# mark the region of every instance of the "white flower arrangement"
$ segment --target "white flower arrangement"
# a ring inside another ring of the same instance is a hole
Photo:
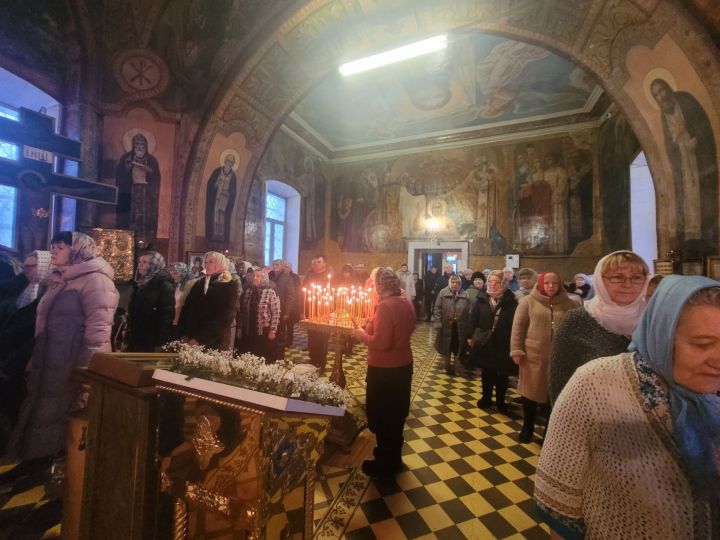
[[[263,393],[325,405],[345,407],[344,391],[336,384],[318,377],[316,373],[301,373],[293,369],[294,365],[291,361],[284,359],[268,365],[263,358],[247,353],[237,356],[230,351],[219,351],[176,341],[170,343],[163,348],[167,351],[177,353],[177,357],[172,358],[169,370],[186,375],[188,379],[197,377],[233,385]]]

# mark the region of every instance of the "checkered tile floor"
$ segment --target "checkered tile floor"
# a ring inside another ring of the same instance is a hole
[[[437,539],[547,538],[547,528],[536,521],[532,501],[533,477],[540,449],[538,436],[532,444],[522,446],[517,440],[522,413],[518,396],[511,390],[509,394],[511,417],[477,409],[475,404],[480,395],[479,372],[447,376],[441,361],[432,348],[433,335],[429,324],[419,324],[413,338],[415,365],[412,405],[405,432],[404,462],[408,469],[393,479],[369,480],[358,468],[362,460],[354,464],[345,484],[340,485],[341,473],[335,469],[324,482],[332,480],[339,491],[327,510],[317,503],[322,499],[316,487],[316,538],[344,538],[349,540],[418,538]],[[356,347],[356,356],[364,353],[363,347]]]
[[[357,437],[348,454],[330,444],[319,466],[315,492],[315,539],[380,540],[397,540],[405,538],[440,539],[547,538],[547,528],[535,520],[532,501],[533,477],[540,449],[537,435],[533,444],[523,445],[517,442],[522,413],[518,398],[511,390],[509,394],[511,417],[477,409],[475,404],[480,395],[479,372],[447,376],[441,361],[432,348],[433,333],[429,324],[419,323],[412,341],[415,360],[413,398],[405,432],[404,462],[407,468],[393,479],[371,480],[359,470],[362,460],[370,457],[375,440],[365,429]],[[0,540],[15,538],[29,539],[60,538],[60,502],[47,497],[41,478],[27,478],[4,488],[0,483]],[[365,348],[356,344],[353,353],[344,357],[348,394],[361,408],[364,403]],[[287,351],[287,357],[301,363],[308,362],[305,336],[298,329],[293,347]],[[11,467],[0,467],[0,474]]]

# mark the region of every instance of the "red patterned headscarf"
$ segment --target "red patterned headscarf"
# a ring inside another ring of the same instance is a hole
[[[538,291],[544,296],[549,296],[546,291],[545,286],[545,280],[547,275],[553,274],[557,276],[559,281],[559,287],[557,291],[554,296],[560,294],[562,287],[562,281],[558,273],[553,271],[545,272],[539,274],[536,286]]]

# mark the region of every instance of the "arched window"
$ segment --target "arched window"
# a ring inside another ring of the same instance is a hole
[[[656,199],[653,181],[644,153],[640,152],[630,167],[631,193],[631,226],[632,250],[641,255],[652,269],[653,261],[657,259]]]
[[[280,259],[287,260],[293,265],[293,269],[297,270],[299,246],[300,202],[300,194],[288,184],[270,179],[266,184],[265,209],[265,227],[264,254],[265,264],[271,265],[273,260]]]
[[[60,108],[59,102],[35,86],[4,69],[0,68],[0,118],[16,121],[20,119],[19,109],[23,107],[35,111],[39,111],[55,119],[55,132],[59,132]],[[17,227],[18,191],[17,187],[7,184],[0,176],[0,244],[9,247],[17,247]],[[68,199],[64,197],[54,197],[53,204],[60,208],[63,212],[55,213],[56,219],[71,217],[72,225],[71,230],[75,228],[75,217],[74,199]],[[0,159],[16,161],[20,155],[20,148],[11,142],[0,140]],[[71,163],[65,163],[65,172],[72,172]]]

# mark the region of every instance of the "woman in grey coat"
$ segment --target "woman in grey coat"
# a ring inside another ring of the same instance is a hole
[[[84,398],[79,384],[72,376],[73,369],[87,365],[96,352],[111,352],[110,339],[114,313],[118,303],[118,293],[112,281],[113,271],[107,262],[97,255],[97,249],[93,239],[82,233],[61,232],[54,236],[51,243],[51,263],[55,268],[45,281],[47,289],[38,305],[34,349],[27,371],[28,395],[22,406],[18,422],[11,440],[10,453],[13,457],[28,460],[62,453],[65,447],[66,429],[66,416],[84,405]]]
[[[464,341],[469,334],[468,317],[470,306],[470,300],[467,292],[461,288],[461,280],[459,276],[454,275],[449,277],[449,285],[440,291],[435,302],[433,318],[437,331],[435,345],[436,351],[443,357],[446,374],[454,375],[455,371],[451,357],[454,356],[457,362],[459,351],[464,349]]]

